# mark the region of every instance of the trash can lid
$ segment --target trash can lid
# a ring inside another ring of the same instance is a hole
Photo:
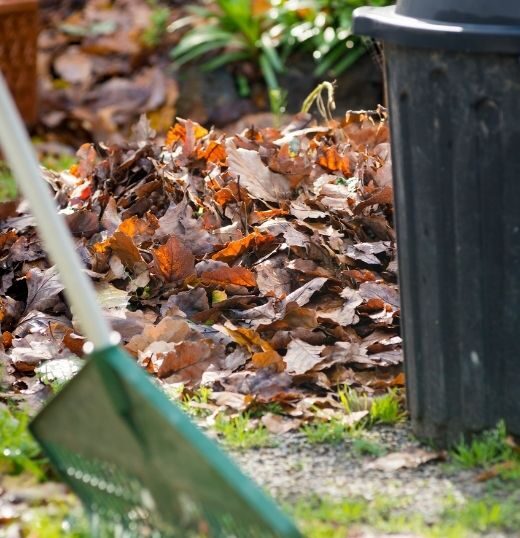
[[[520,2],[516,0],[497,0],[493,2],[489,0],[397,0],[397,5],[386,7],[362,7],[355,10],[353,16],[353,30],[355,34],[367,35],[379,39],[414,47],[421,47],[460,50],[471,52],[520,53]]]

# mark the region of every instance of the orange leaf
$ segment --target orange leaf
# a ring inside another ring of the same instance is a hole
[[[212,257],[214,260],[223,261],[228,263],[233,261],[248,250],[255,250],[274,241],[274,236],[267,234],[262,234],[256,231],[255,231],[243,238],[229,243],[227,247],[216,253]]]
[[[250,223],[254,224],[263,222],[270,219],[278,217],[287,215],[288,211],[281,209],[271,209],[273,210],[261,211],[253,211],[250,216]]]
[[[11,347],[13,339],[13,337],[11,333],[5,330],[2,334],[2,343],[4,347],[5,351],[6,350]]]
[[[197,156],[199,159],[203,159],[209,162],[217,164],[222,166],[226,164],[227,158],[227,154],[224,146],[220,143],[213,140],[209,142],[206,148],[200,149],[197,152]]]
[[[328,147],[318,159],[318,164],[324,168],[330,171],[341,171],[344,175],[349,176],[350,174],[350,162],[348,156],[340,156],[337,151],[335,147]]]
[[[272,366],[275,366],[277,372],[282,372],[285,368],[285,364],[280,355],[274,350],[260,352],[252,354],[252,363],[254,367],[259,368],[264,368]]]
[[[194,270],[195,259],[190,249],[185,246],[183,242],[172,235],[165,244],[155,249],[152,249],[153,259],[154,257],[153,267],[157,275],[162,279],[169,282],[181,280],[192,274]]]
[[[11,230],[4,233],[0,234],[0,250],[3,250],[5,248],[10,248],[18,238],[17,234],[15,231]]]
[[[271,345],[260,337],[258,333],[253,330],[241,327],[232,329],[228,327],[224,327],[227,333],[240,345],[247,348],[249,352],[254,352],[258,348],[262,349],[262,351],[267,352],[274,350]]]
[[[109,241],[109,245],[114,253],[118,256],[125,267],[132,269],[137,262],[143,261],[139,252],[131,237],[117,230]],[[98,244],[94,246],[96,248],[102,244]]]
[[[171,127],[167,134],[166,141],[166,145],[171,145],[181,140],[183,143],[186,139],[186,127],[181,123],[177,123],[172,127]],[[195,122],[192,122],[194,127],[194,134],[196,139],[199,139],[203,137],[208,134],[207,130],[199,124]]]
[[[224,207],[227,203],[234,202],[237,200],[235,196],[232,191],[228,188],[223,188],[215,193],[214,197],[214,201],[221,206]]]
[[[256,280],[254,274],[249,269],[242,267],[221,267],[216,269],[202,273],[201,278],[217,283],[232,284],[249,287],[256,287]]]
[[[118,227],[118,231],[121,232],[129,237],[133,238],[139,235],[153,235],[154,229],[149,222],[134,215],[134,216],[124,220]]]

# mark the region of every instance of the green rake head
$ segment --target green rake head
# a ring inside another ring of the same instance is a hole
[[[31,424],[31,430],[63,479],[80,497],[89,514],[94,535],[106,537],[253,538],[300,537],[298,530],[258,488],[238,470],[231,460],[188,419],[151,381],[146,373],[120,348],[115,346],[92,354],[84,368],[40,413]]]

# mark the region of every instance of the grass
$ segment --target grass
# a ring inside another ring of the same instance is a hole
[[[375,398],[372,402],[369,412],[369,416],[371,424],[383,424],[394,425],[404,420],[407,414],[402,409],[398,394],[396,390],[390,390],[387,394]]]
[[[406,415],[402,408],[398,392],[393,389],[384,395],[371,399],[348,386],[338,390],[337,397],[346,414],[367,411],[368,416],[351,425],[346,425],[338,417],[326,422],[315,422],[305,425],[301,429],[310,443],[320,444],[324,443],[337,444],[350,435],[353,439],[353,449],[356,455],[374,455],[378,456],[384,454],[384,449],[378,445],[361,436],[362,432],[368,427],[378,424],[394,425],[405,419]]]
[[[3,405],[0,408],[0,467],[1,471],[10,474],[19,474],[25,472],[35,475],[39,480],[43,480],[46,475],[47,462],[42,456],[39,446],[27,429],[30,418],[26,412],[12,410],[8,407]]]
[[[338,398],[340,402],[346,413],[350,413],[360,411],[370,410],[370,403],[368,397],[365,395],[360,393],[350,387],[346,386],[339,389],[337,393]]]
[[[60,154],[51,154],[45,155],[42,159],[41,163],[44,167],[57,172],[68,170],[71,166],[77,162],[77,157],[66,153]]]
[[[467,501],[464,505],[457,504],[449,498],[444,500],[445,507],[436,523],[432,524],[419,514],[410,510],[410,500],[405,498],[397,501],[384,497],[377,497],[371,501],[361,498],[339,500],[315,498],[298,502],[293,511],[305,536],[309,538],[344,538],[356,528],[367,528],[374,529],[382,533],[410,533],[427,538],[463,538],[473,536],[477,532],[482,533],[511,531],[520,529],[520,518],[515,500],[499,501],[493,498]]]
[[[363,456],[367,456],[378,457],[382,456],[386,453],[386,449],[380,444],[369,439],[363,437],[353,438],[352,445],[352,451],[354,455],[359,457]]]
[[[272,440],[268,431],[264,426],[260,424],[253,426],[250,414],[246,413],[232,418],[227,418],[222,415],[218,416],[215,422],[215,428],[218,434],[222,437],[225,444],[231,448],[240,449],[251,449],[272,446]]]
[[[507,434],[505,422],[500,421],[495,429],[487,431],[473,439],[469,443],[462,441],[453,448],[450,454],[452,462],[459,466],[466,468],[484,468],[510,460],[515,460],[520,461],[520,456],[515,454],[512,448],[507,444]]]
[[[16,183],[9,169],[4,163],[0,161],[0,202],[3,202],[16,199],[18,191],[17,188]],[[58,172],[68,170],[71,166],[73,164],[77,162],[77,158],[68,154],[61,154],[57,155],[47,155],[42,158],[42,165],[47,168]]]
[[[28,538],[88,538],[92,536],[82,512],[76,506],[72,510],[70,505],[63,503],[53,503],[51,507],[48,506],[33,510],[30,510],[26,517],[23,517],[20,523],[21,536]]]
[[[275,415],[284,415],[284,409],[280,403],[274,402],[270,402],[265,404],[257,403],[253,403],[249,409],[249,413],[252,418],[259,418],[268,413],[271,413]]]
[[[144,44],[152,48],[158,46],[166,33],[170,16],[170,8],[158,5],[154,5],[151,13],[149,26],[144,31],[141,37]]]
[[[15,181],[10,172],[4,165],[0,163],[0,202],[3,202],[15,199],[17,195],[17,190]]]
[[[186,413],[196,417],[202,418],[207,416],[211,413],[208,409],[203,406],[209,405],[212,392],[210,388],[206,387],[200,387],[192,393],[183,393],[180,399],[180,403],[181,407]]]
[[[359,411],[369,411],[368,422],[363,420],[359,427],[364,426],[378,424],[385,424],[394,425],[404,420],[407,412],[403,411],[398,392],[394,389],[383,395],[370,399],[366,396],[349,387],[345,387],[338,390],[337,394],[339,401],[346,413],[351,413]]]
[[[301,430],[305,435],[308,441],[313,444],[337,444],[343,441],[349,435],[349,428],[337,420],[332,420],[327,422],[320,422],[308,424],[302,427]]]

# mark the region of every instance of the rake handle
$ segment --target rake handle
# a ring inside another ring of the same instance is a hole
[[[83,266],[65,221],[58,213],[58,209],[42,176],[35,153],[24,125],[1,72],[0,73],[0,142],[6,159],[24,196],[28,201],[38,225],[38,232],[51,259],[57,267],[68,301],[79,321],[83,332],[96,349],[100,350],[114,345],[114,339],[109,326],[97,301],[96,294],[92,283],[83,270]]]

